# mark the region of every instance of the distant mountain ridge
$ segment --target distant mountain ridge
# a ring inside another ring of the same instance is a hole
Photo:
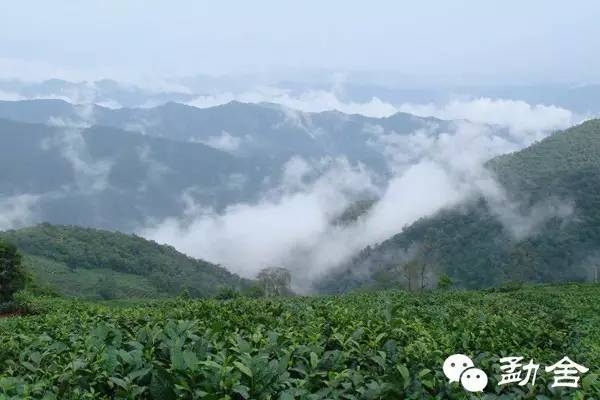
[[[199,143],[185,143],[98,126],[84,129],[67,129],[38,124],[31,124],[0,120],[0,135],[5,151],[0,159],[0,198],[28,195],[35,201],[30,210],[32,220],[132,231],[149,218],[163,218],[178,214],[186,207],[181,195],[187,194],[196,201],[217,206],[250,198],[252,194],[247,188],[259,187],[264,173],[260,171],[261,164],[238,159],[226,153]],[[245,177],[241,183],[239,176]]]
[[[445,87],[424,85],[419,87],[412,84],[363,82],[364,76],[356,80],[350,79],[344,83],[342,93],[336,93],[340,100],[350,103],[367,103],[374,98],[390,104],[443,104],[458,98],[486,98],[510,100],[522,100],[532,105],[539,104],[558,106],[584,115],[588,114],[597,115],[600,111],[600,85],[596,83],[584,83],[578,82],[526,84],[511,85],[459,84]],[[93,101],[102,104],[126,107],[136,107],[162,104],[172,101],[183,103],[190,102],[197,98],[217,93],[239,94],[252,93],[255,89],[256,82],[251,82],[252,78],[196,76],[174,81],[170,84],[156,85],[150,89],[109,79],[74,82],[58,79],[51,79],[39,82],[28,82],[16,80],[0,80],[0,92],[11,94],[17,98],[31,99],[40,98],[68,98],[79,101]],[[265,83],[292,96],[300,96],[307,91],[332,92],[331,81],[327,79],[313,82],[288,80]]]
[[[74,105],[61,100],[29,100],[25,101],[0,101],[0,137],[7,152],[0,159],[0,201],[27,194],[30,201],[26,223],[45,222],[86,226],[132,232],[150,222],[183,215],[188,207],[195,204],[218,211],[229,205],[241,202],[252,203],[262,194],[280,183],[286,163],[293,157],[300,157],[310,162],[345,158],[353,165],[363,164],[381,176],[389,175],[388,163],[381,147],[389,135],[403,135],[422,130],[435,134],[452,128],[452,122],[399,113],[387,118],[371,118],[337,112],[305,113],[272,104],[249,104],[236,102],[204,109],[173,103],[147,109],[112,109],[96,105]]]
[[[179,141],[204,143],[236,155],[252,157],[268,157],[279,164],[294,155],[305,157],[328,157],[347,156],[351,161],[361,162],[380,171],[385,169],[385,163],[381,154],[373,144],[378,135],[408,134],[420,129],[425,129],[434,133],[446,131],[452,127],[452,122],[400,113],[384,118],[373,118],[333,111],[307,113],[268,103],[256,104],[233,101],[226,104],[208,108],[199,108],[171,102],[152,108],[131,108],[111,109],[95,105],[73,105],[61,100],[27,100],[23,101],[0,101],[0,118],[23,122],[83,125],[101,125]]]
[[[170,101],[179,101],[183,102],[192,100],[196,96],[190,93],[182,87],[148,89],[107,79],[96,80],[92,82],[88,81],[73,82],[60,79],[51,79],[39,82],[28,82],[17,80],[0,80],[0,92],[11,95],[17,99],[67,99],[78,102],[88,102],[93,101],[102,104],[114,106],[133,107],[148,104],[160,104]]]

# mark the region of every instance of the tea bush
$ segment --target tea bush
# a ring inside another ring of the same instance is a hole
[[[600,398],[600,285],[568,285],[526,288],[508,292],[450,292],[415,293],[388,291],[325,297],[297,297],[274,299],[191,300],[186,298],[114,304],[82,302],[52,298],[27,299],[28,307],[39,314],[0,319],[0,399],[328,399],[456,399],[479,398],[519,399]],[[442,370],[444,358],[455,353],[464,353],[489,375],[489,382],[483,394],[469,394],[457,383],[449,383]],[[508,355],[519,355],[541,364],[535,386],[497,385],[500,372],[498,359]],[[551,389],[552,375],[543,371],[544,366],[553,364],[566,355],[591,370],[582,376],[579,389]]]

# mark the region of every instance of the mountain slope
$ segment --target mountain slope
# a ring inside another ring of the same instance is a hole
[[[556,134],[519,152],[498,157],[490,161],[487,166],[497,177],[518,209],[518,218],[503,221],[497,206],[484,198],[476,199],[460,208],[442,211],[433,216],[421,219],[390,239],[374,247],[365,249],[354,259],[319,285],[320,290],[337,292],[365,286],[405,286],[420,287],[422,277],[424,286],[433,286],[442,274],[447,274],[460,287],[483,287],[518,281],[540,282],[585,281],[597,279],[600,262],[600,120],[593,120]],[[573,209],[568,215],[555,215],[556,205]],[[519,226],[531,228],[516,235]]]
[[[148,218],[162,218],[180,214],[186,205],[182,196],[185,192],[190,199],[207,205],[220,206],[251,197],[256,191],[265,172],[260,170],[261,164],[235,158],[226,153],[198,143],[184,143],[98,126],[86,129],[62,128],[0,120],[0,139],[4,150],[0,159],[0,200],[14,196],[27,195],[33,201],[28,212],[31,220],[131,231],[145,223]]]
[[[174,248],[143,239],[138,236],[100,230],[68,226],[43,224],[32,227],[0,232],[0,238],[14,243],[24,255],[25,266],[31,273],[36,284],[43,287],[51,287],[65,295],[89,298],[146,297],[169,296],[177,295],[186,290],[193,296],[206,296],[215,294],[221,287],[242,287],[246,281],[218,266],[201,260],[194,259],[177,252]]]

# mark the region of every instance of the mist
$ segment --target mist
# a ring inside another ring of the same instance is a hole
[[[4,196],[0,197],[0,230],[19,228],[30,224],[35,221],[35,206],[40,196],[33,194],[18,194],[20,195],[8,196]]]
[[[376,124],[364,125],[363,132],[368,145],[386,159],[387,173],[377,172],[343,157],[318,159],[290,158],[277,176],[264,177],[270,182],[256,200],[231,204],[219,211],[194,199],[194,187],[177,194],[182,212],[163,219],[150,215],[135,231],[141,236],[172,245],[185,254],[219,264],[245,277],[254,278],[260,269],[271,266],[284,266],[292,272],[294,289],[299,292],[310,292],[313,282],[349,260],[363,248],[386,240],[417,220],[480,197],[487,199],[493,213],[512,237],[521,238],[534,234],[544,221],[553,217],[568,218],[574,213],[571,199],[549,199],[526,209],[505,192],[485,166],[486,162],[497,155],[516,151],[544,138],[553,132],[574,125],[587,117],[554,105],[532,104],[519,100],[481,98],[456,98],[444,103],[409,103],[393,104],[374,97],[364,102],[345,99],[341,82],[330,90],[292,91],[275,87],[262,87],[251,90],[193,97],[187,104],[197,107],[209,107],[233,101],[280,104],[290,124],[301,124],[300,112],[319,112],[331,110],[377,118],[386,118],[400,112],[452,121],[447,130],[440,133],[438,123],[432,119],[429,127],[410,132],[390,132]],[[82,130],[94,125],[94,85],[88,85],[89,90],[70,93],[68,101],[77,105],[77,121],[50,118],[48,123],[60,130],[40,144],[45,150],[59,152],[75,173],[75,186],[61,189],[60,193],[38,194],[32,197],[4,197],[0,203],[0,221],[5,229],[35,222],[32,208],[47,196],[56,197],[72,190],[87,195],[107,190],[112,164],[110,159],[93,159],[87,152]],[[250,137],[236,137],[222,130],[201,143],[234,155],[239,154]],[[144,193],[148,183],[161,180],[169,168],[155,161],[147,148],[138,148],[138,156],[147,168],[147,182],[142,182],[138,189]],[[375,200],[357,219],[339,223],[339,219],[349,207],[364,199]],[[152,121],[140,120],[133,129],[143,134]]]
[[[294,289],[300,292],[310,292],[313,282],[348,260],[363,248],[387,239],[418,219],[480,197],[486,198],[497,218],[514,238],[522,238],[533,233],[549,217],[567,218],[573,211],[568,199],[556,199],[525,209],[505,192],[485,166],[485,162],[497,155],[519,150],[561,128],[565,128],[577,121],[577,115],[558,107],[532,106],[527,103],[477,99],[470,102],[453,103],[445,107],[428,109],[428,113],[439,116],[451,116],[458,119],[446,133],[434,133],[434,129],[422,129],[408,133],[383,134],[378,126],[365,127],[365,135],[369,135],[369,144],[385,156],[392,175],[381,177],[360,164],[354,165],[345,159],[310,161],[295,157],[284,166],[283,179],[256,202],[231,205],[222,212],[217,212],[182,197],[183,215],[171,217],[161,221],[151,220],[138,231],[144,237],[172,245],[184,253],[223,265],[242,276],[253,278],[260,269],[269,266],[284,266],[292,272]],[[353,203],[364,198],[376,198],[374,205],[355,220],[339,224],[336,219]]]

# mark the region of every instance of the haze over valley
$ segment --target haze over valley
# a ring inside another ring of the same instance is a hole
[[[420,219],[463,207],[479,197],[493,206],[493,216],[508,236],[523,241],[536,234],[536,230],[550,219],[570,217],[578,208],[574,194],[525,201],[485,163],[497,156],[521,150],[559,131],[594,117],[594,113],[571,110],[549,103],[530,104],[522,100],[485,97],[456,98],[443,104],[387,103],[375,96],[367,102],[343,100],[333,91],[298,93],[282,90],[253,95],[194,96],[178,97],[169,92],[149,92],[134,86],[109,81],[74,83],[56,80],[32,84],[16,81],[4,82],[15,99],[0,101],[0,122],[4,142],[11,152],[2,158],[3,171],[0,223],[3,229],[14,229],[43,222],[123,231],[171,245],[187,255],[221,265],[244,278],[253,278],[265,266],[283,266],[292,272],[295,291],[312,293],[330,273],[344,267],[364,249],[386,241]]]

